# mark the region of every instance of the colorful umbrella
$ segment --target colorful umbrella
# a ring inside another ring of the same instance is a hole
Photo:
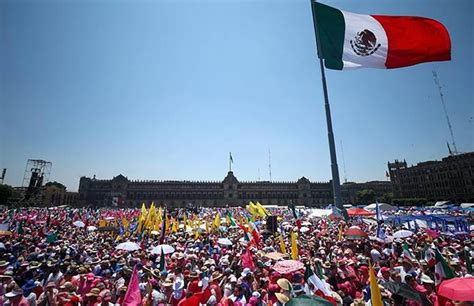
[[[356,238],[361,237],[368,237],[368,234],[363,231],[359,228],[350,228],[345,232],[345,236],[348,236]]]
[[[371,216],[375,214],[374,212],[370,212],[364,209],[360,208],[349,208],[351,209],[347,209],[347,213],[349,217],[360,216]]]
[[[297,271],[303,269],[304,269],[304,265],[302,262],[294,260],[285,260],[277,262],[273,267],[273,271],[274,270],[282,274],[286,274]]]
[[[393,235],[394,238],[406,238],[412,236],[414,233],[412,231],[406,230],[400,230],[396,232]]]
[[[266,253],[265,256],[266,257],[270,259],[278,261],[279,260],[283,258],[285,256],[281,253],[277,252],[269,252],[271,253]]]
[[[84,222],[80,221],[77,221],[73,222],[73,225],[77,227],[81,227],[79,228],[85,227],[85,226]]]
[[[132,251],[139,250],[140,248],[140,247],[137,243],[129,241],[121,243],[115,247],[119,250]]]
[[[451,300],[462,301],[474,301],[474,277],[466,277],[462,278],[455,278],[443,281],[440,285],[438,290],[438,294]]]
[[[175,250],[171,245],[163,244],[161,245],[159,245],[153,248],[151,251],[152,254],[161,254],[163,249],[163,253],[166,254],[170,254],[174,252],[175,252]]]
[[[217,242],[219,242],[217,243],[221,245],[228,246],[233,245],[233,243],[230,239],[226,238],[219,238]]]
[[[300,232],[304,233],[309,231],[310,229],[308,227],[304,226],[300,228]]]

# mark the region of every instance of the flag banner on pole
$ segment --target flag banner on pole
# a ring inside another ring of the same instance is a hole
[[[369,273],[370,293],[371,305],[374,306],[383,306],[384,304],[382,301],[381,294],[372,264],[369,264]]]
[[[435,282],[437,286],[444,279],[450,279],[455,277],[455,275],[453,271],[446,260],[441,254],[438,249],[435,249],[435,258],[436,262],[435,267]]]
[[[323,58],[326,68],[338,70],[361,68],[378,68],[387,69],[405,67],[425,62],[438,61],[446,61],[451,59],[451,43],[449,34],[444,25],[435,20],[421,17],[405,16],[362,15],[343,11],[320,3],[312,2],[317,31],[319,35],[321,49],[318,55]]]
[[[122,303],[122,305],[127,306],[137,306],[141,304],[141,295],[139,285],[139,279],[137,267],[135,266],[130,279],[124,299]]]

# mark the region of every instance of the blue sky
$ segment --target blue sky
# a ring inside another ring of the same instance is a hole
[[[0,2],[0,167],[8,168],[6,184],[21,185],[27,158],[45,159],[53,162],[51,179],[65,183],[69,190],[77,190],[79,178],[84,175],[110,178],[120,173],[132,179],[222,180],[228,169],[228,152],[232,151],[235,175],[241,180],[257,180],[259,171],[261,180],[268,179],[268,150],[271,149],[273,180],[296,180],[303,175],[314,181],[327,181],[331,177],[322,91],[309,1],[290,0],[256,1],[217,0],[183,1],[37,1],[5,0]],[[446,157],[449,133],[431,72],[436,69],[441,80],[459,151],[468,152],[474,149],[473,122],[473,72],[474,42],[473,2],[469,0],[338,1],[326,0],[326,4],[355,13],[423,16],[439,20],[449,29],[452,42],[452,61],[426,64],[395,70],[326,71],[342,182],[344,178],[340,146],[342,140],[348,181],[385,180],[386,162],[399,158],[411,163]]]

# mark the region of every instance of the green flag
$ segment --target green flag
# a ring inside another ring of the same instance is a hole
[[[468,249],[465,249],[464,252],[464,259],[466,267],[467,270],[469,274],[473,274],[472,263],[470,252]]]
[[[165,256],[163,249],[163,247],[161,248],[161,252],[160,259],[159,268],[161,272],[166,271]]]
[[[19,235],[23,235],[24,234],[23,223],[22,221],[21,221],[18,226],[17,231],[17,232]]]
[[[57,233],[55,232],[50,234],[46,237],[46,241],[49,243],[54,243],[57,239]]]

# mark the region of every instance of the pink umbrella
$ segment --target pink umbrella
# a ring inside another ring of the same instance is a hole
[[[349,228],[345,233],[346,236],[363,237],[368,237],[368,234],[363,231],[359,228]]]
[[[462,301],[474,301],[474,277],[466,277],[462,278],[455,278],[443,281],[440,285],[438,290],[438,294],[451,300]]]
[[[425,231],[427,234],[433,238],[438,238],[440,235],[440,233],[435,230],[434,230],[427,228],[426,227]]]
[[[303,269],[304,269],[304,265],[302,262],[294,260],[284,260],[276,263],[273,267],[273,269],[281,274],[286,274],[297,271]]]

